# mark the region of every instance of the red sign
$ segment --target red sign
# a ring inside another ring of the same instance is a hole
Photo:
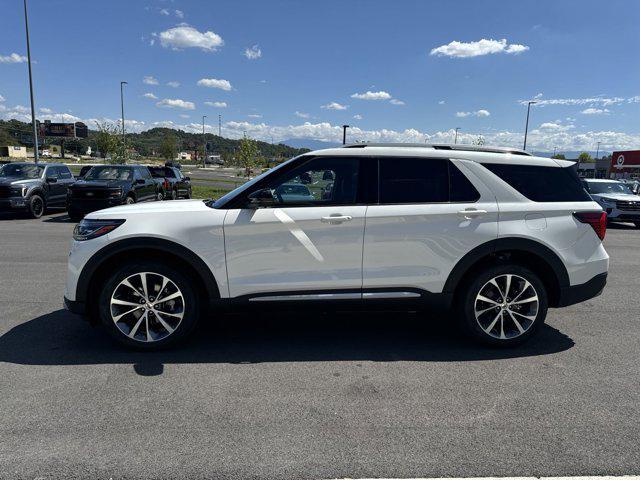
[[[627,168],[636,168],[640,167],[640,150],[633,150],[629,151],[621,151],[613,152],[611,159],[611,166],[613,170]]]

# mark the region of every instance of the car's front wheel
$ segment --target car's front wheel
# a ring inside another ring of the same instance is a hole
[[[509,264],[486,268],[475,275],[463,286],[459,297],[458,312],[459,318],[465,331],[474,338],[486,344],[501,346],[510,346],[519,344],[536,333],[544,323],[548,306],[548,299],[545,286],[538,276],[530,270],[519,265]]]
[[[98,307],[101,320],[113,338],[125,346],[148,350],[153,350],[167,346],[183,339],[192,331],[198,321],[199,311],[198,301],[193,287],[187,276],[182,271],[156,262],[151,261],[137,263],[121,267],[110,276],[100,294]]]
[[[43,198],[39,194],[34,194],[29,198],[28,203],[28,212],[30,217],[36,219],[40,218],[43,214],[45,210],[45,203]]]

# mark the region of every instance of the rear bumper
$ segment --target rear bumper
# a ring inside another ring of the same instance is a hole
[[[582,284],[565,287],[561,289],[560,297],[557,306],[559,307],[563,307],[583,302],[601,294],[606,284],[607,278],[607,273],[606,272],[597,275],[590,280]]]

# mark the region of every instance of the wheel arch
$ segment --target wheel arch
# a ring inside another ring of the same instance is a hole
[[[196,289],[209,300],[202,307],[206,308],[220,298],[220,292],[218,284],[212,272],[202,259],[188,248],[168,240],[151,237],[137,237],[118,241],[108,245],[98,251],[86,262],[79,276],[76,288],[76,301],[85,303],[87,307],[87,313],[94,314],[97,303],[97,292],[101,283],[105,281],[109,275],[125,261],[157,260],[170,264],[187,271],[196,282]]]
[[[553,307],[559,305],[562,290],[570,286],[569,276],[564,264],[557,254],[548,247],[534,240],[514,237],[497,239],[478,246],[466,254],[455,266],[449,275],[443,289],[444,294],[454,295],[458,287],[474,272],[488,265],[494,265],[498,262],[512,261],[528,268],[538,275],[548,289],[549,305]]]

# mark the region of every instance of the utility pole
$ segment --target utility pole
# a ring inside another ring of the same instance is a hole
[[[455,129],[455,133],[454,144],[457,144],[458,132],[460,129],[460,127],[456,127]]]
[[[597,143],[597,150],[595,159],[597,162],[599,153],[599,148],[601,143],[599,140]]]
[[[33,132],[34,152],[34,162],[37,164],[39,160],[38,143],[38,134],[35,113],[35,109],[33,89],[32,71],[30,49],[30,43],[28,21],[27,4],[27,0],[24,0],[24,12],[25,22],[26,38],[28,62],[29,84],[31,108],[31,112]]]
[[[554,146],[553,158],[554,156],[555,158],[556,152],[557,147]]]
[[[526,121],[525,131],[524,140],[523,150],[526,150],[528,127],[529,120],[530,108],[531,105],[537,103],[537,101],[529,101],[528,103]]]
[[[123,154],[126,159],[126,143],[125,132],[124,111],[123,90],[123,86],[128,84],[129,83],[125,81],[121,81],[120,83],[121,97],[121,113],[122,131],[123,153]]]
[[[206,148],[205,127],[205,121],[206,115],[202,115],[202,126],[203,146],[203,168],[206,168]]]
[[[218,119],[218,123],[219,125],[218,124],[219,130],[218,128],[219,133],[219,137],[221,137],[221,114],[219,114],[218,117],[219,117]]]
[[[343,139],[342,143],[343,145],[346,144],[346,131],[348,127],[349,129],[349,125],[344,125],[342,126],[343,130]]]

